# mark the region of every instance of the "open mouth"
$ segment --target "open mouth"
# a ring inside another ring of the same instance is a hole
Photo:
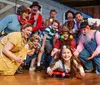
[[[64,56],[65,59],[70,58],[70,56]]]
[[[30,35],[31,34],[27,34],[28,38]]]
[[[82,34],[85,36],[86,36],[86,34]]]

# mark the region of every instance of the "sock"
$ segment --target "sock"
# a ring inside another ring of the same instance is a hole
[[[38,61],[37,66],[40,66],[40,63]]]

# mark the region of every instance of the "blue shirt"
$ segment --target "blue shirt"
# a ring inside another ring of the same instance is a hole
[[[16,14],[12,14],[7,16],[1,20],[0,21],[0,31],[1,33],[4,29],[5,33],[9,34],[8,33],[20,31],[21,27],[20,22],[19,23],[18,18]]]

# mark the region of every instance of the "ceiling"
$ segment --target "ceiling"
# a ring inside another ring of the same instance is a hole
[[[53,0],[56,1],[62,4],[72,7],[76,7],[89,6],[95,6],[100,5],[100,0]]]

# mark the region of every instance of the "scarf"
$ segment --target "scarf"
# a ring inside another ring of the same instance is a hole
[[[20,16],[18,14],[18,21],[19,21],[21,25],[27,24],[28,22],[28,17],[25,19],[24,19]]]

